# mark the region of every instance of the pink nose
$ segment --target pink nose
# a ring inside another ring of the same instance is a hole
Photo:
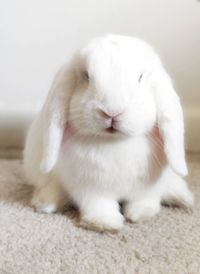
[[[100,108],[100,113],[103,118],[110,119],[110,118],[114,120],[115,118],[122,114],[122,112],[115,113],[117,112],[113,113],[109,113],[101,109]]]

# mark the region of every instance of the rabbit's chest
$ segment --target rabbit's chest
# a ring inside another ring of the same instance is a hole
[[[58,162],[58,168],[62,181],[70,187],[93,187],[103,191],[120,192],[129,192],[131,188],[145,177],[147,171],[148,159],[150,152],[150,147],[148,141],[144,138],[138,138],[136,139],[128,139],[122,142],[117,142],[110,144],[100,144],[81,143],[70,141],[66,143]]]

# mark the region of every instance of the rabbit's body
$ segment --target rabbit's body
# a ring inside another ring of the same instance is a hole
[[[161,202],[191,206],[193,202],[193,197],[180,175],[185,175],[187,170],[184,160],[182,111],[177,97],[172,87],[169,79],[151,48],[138,40],[116,36],[109,36],[95,41],[81,51],[80,56],[73,61],[71,67],[63,69],[57,76],[43,109],[32,125],[28,134],[24,156],[25,171],[30,182],[35,185],[35,192],[31,203],[39,210],[47,212],[56,211],[60,207],[65,191],[69,197],[80,209],[82,223],[101,229],[120,229],[123,224],[123,216],[119,210],[119,202],[124,201],[123,213],[127,219],[134,221],[154,215],[160,211]],[[134,69],[129,59],[134,60],[138,64],[139,70]],[[136,54],[128,55],[128,53],[135,46]],[[148,63],[144,62],[149,55]],[[145,74],[140,73],[146,68]],[[166,91],[168,97],[163,97]],[[132,71],[135,76],[132,80]]]
[[[90,140],[86,141],[74,138],[66,143],[58,159],[55,172],[57,173],[63,183],[72,195],[79,191],[87,192],[86,189],[93,191],[97,189],[99,193],[112,197],[116,200],[126,199],[135,192],[141,183],[149,179],[144,178],[150,174],[147,173],[148,157],[150,154],[150,149],[147,138],[143,137],[139,137],[134,139],[116,140],[111,142]],[[137,168],[132,168],[137,166]]]

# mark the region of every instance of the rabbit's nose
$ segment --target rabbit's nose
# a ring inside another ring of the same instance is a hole
[[[108,112],[101,109],[99,109],[99,112],[102,117],[106,119],[110,119],[115,120],[118,116],[122,114],[122,112]]]

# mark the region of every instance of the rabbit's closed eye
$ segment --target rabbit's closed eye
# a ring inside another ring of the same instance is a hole
[[[88,71],[84,70],[86,71],[83,71],[81,75],[83,80],[87,81],[88,82],[90,78],[89,75]]]
[[[143,73],[141,73],[138,79],[139,84],[141,82],[143,77]]]

